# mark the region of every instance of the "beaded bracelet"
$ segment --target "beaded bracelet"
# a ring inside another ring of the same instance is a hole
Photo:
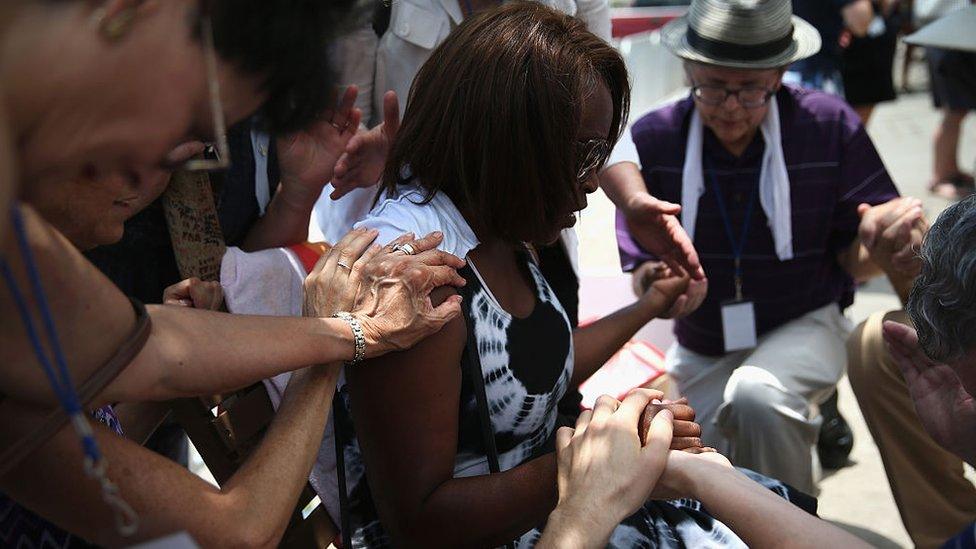
[[[353,360],[345,362],[348,365],[355,365],[362,361],[365,357],[366,342],[363,329],[358,319],[348,312],[341,311],[334,314],[333,317],[347,322],[350,326],[354,339],[355,352]]]

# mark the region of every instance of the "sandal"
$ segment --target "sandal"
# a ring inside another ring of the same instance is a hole
[[[931,193],[942,198],[950,200],[961,200],[975,193],[976,187],[973,176],[962,173],[958,173],[939,181],[930,183],[928,188]]]

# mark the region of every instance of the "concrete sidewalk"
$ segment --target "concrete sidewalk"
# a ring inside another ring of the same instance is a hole
[[[821,483],[820,510],[822,516],[879,547],[910,547],[911,543],[902,525],[890,491],[877,448],[868,431],[846,378],[839,388],[841,412],[849,421],[856,435],[850,466],[827,475]],[[880,105],[869,122],[868,130],[886,165],[902,194],[919,197],[924,201],[927,214],[932,221],[949,203],[929,194],[926,189],[932,164],[932,136],[942,117],[932,106],[927,90],[901,95],[897,101]],[[581,267],[585,275],[608,275],[620,272],[613,231],[613,207],[601,192],[593,196],[578,225],[581,242]],[[875,311],[900,308],[900,303],[885,280],[877,279],[859,289],[855,303],[846,314],[857,324]],[[965,170],[972,170],[976,159],[976,114],[965,122],[960,149],[960,165]],[[910,73],[910,81],[916,90],[928,88],[923,64],[917,62]],[[632,117],[638,117],[644,113],[634,112]]]

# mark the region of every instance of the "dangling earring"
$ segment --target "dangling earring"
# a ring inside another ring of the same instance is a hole
[[[135,8],[127,8],[118,12],[117,14],[111,17],[107,17],[104,8],[100,8],[93,13],[93,20],[95,21],[101,35],[109,42],[116,42],[125,36],[131,27],[134,20],[136,12]]]

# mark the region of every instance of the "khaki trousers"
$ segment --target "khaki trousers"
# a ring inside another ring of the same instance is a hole
[[[728,456],[734,465],[748,468],[782,481],[810,494],[816,494],[814,450],[822,420],[819,414],[819,405],[829,394],[843,375],[846,362],[845,345],[851,326],[835,304],[830,304],[791,321],[759,338],[757,347],[716,357],[701,355],[677,344],[672,346],[666,357],[666,368],[682,396],[687,396],[703,429],[702,441]]]
[[[924,548],[940,547],[949,538],[976,519],[976,489],[964,476],[964,469],[962,460],[942,448],[928,436],[918,418],[902,374],[885,349],[882,334],[882,322],[889,319],[911,325],[904,310],[873,314],[853,332],[848,342],[849,378],[868,427],[879,449],[892,492],[905,527],[917,547]]]

